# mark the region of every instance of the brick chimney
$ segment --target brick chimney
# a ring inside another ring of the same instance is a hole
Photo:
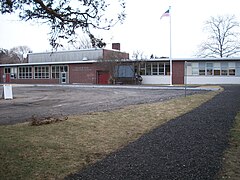
[[[121,51],[120,50],[120,43],[112,43],[112,49],[117,50]]]

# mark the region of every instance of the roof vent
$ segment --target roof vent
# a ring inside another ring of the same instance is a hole
[[[87,57],[82,57],[84,58],[81,60],[86,61],[89,59]]]

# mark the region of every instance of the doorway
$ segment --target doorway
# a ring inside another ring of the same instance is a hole
[[[65,84],[68,83],[68,79],[67,72],[61,72],[60,75],[60,82],[61,84]]]
[[[101,84],[109,84],[108,81],[109,83],[110,73],[107,71],[98,71],[97,75],[98,79],[97,77],[98,82],[96,83]]]

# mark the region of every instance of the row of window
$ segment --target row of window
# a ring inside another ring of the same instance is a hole
[[[145,62],[147,63],[142,63],[139,65],[139,69],[140,75],[170,75],[170,64],[167,62]]]
[[[68,66],[66,65],[56,65],[52,66],[38,66],[30,67],[32,66],[12,67],[6,67],[4,70],[5,74],[11,74],[11,78],[15,78],[18,77],[18,79],[48,79],[50,78],[55,79],[59,79],[61,71],[62,72],[68,72]],[[217,76],[240,76],[240,62],[192,62],[190,68],[191,66],[190,75],[188,70],[188,75]],[[145,62],[140,64],[138,67],[139,69],[140,75],[170,75],[170,66],[169,62]]]
[[[191,66],[192,70],[191,75],[197,75],[210,76],[214,75],[215,76],[240,76],[240,62],[218,62],[214,63],[208,62],[207,63],[203,62],[194,62],[196,63],[191,63]]]
[[[54,79],[59,79],[61,71],[62,72],[68,72],[68,66],[64,65],[57,65],[55,66],[51,66],[51,73],[50,71],[50,66],[37,66],[33,67],[29,66],[18,67],[8,67],[4,69],[5,74],[9,73],[13,79],[17,77],[19,78],[17,79],[33,79],[31,78],[38,79],[49,79],[51,74],[51,78]],[[18,71],[18,75],[17,73]]]

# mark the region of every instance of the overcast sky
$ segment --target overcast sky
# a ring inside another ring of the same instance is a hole
[[[120,42],[122,50],[131,53],[137,50],[141,51],[149,57],[152,54],[159,56],[169,56],[169,18],[167,17],[160,20],[161,15],[171,6],[172,28],[172,56],[175,58],[188,58],[194,56],[199,44],[206,38],[207,34],[203,32],[203,28],[204,22],[212,16],[225,15],[235,15],[240,22],[240,0],[150,0],[146,1],[142,0],[126,0],[126,9],[127,17],[123,24],[117,25],[109,31],[105,32],[100,31],[96,34],[103,37],[107,44],[107,48],[111,48],[111,42]],[[35,23],[23,22],[17,20],[16,16],[10,15],[0,15],[0,48],[10,49],[15,46],[26,45],[31,48],[35,52],[43,52],[51,50],[48,40],[48,27],[44,25],[39,25]]]

